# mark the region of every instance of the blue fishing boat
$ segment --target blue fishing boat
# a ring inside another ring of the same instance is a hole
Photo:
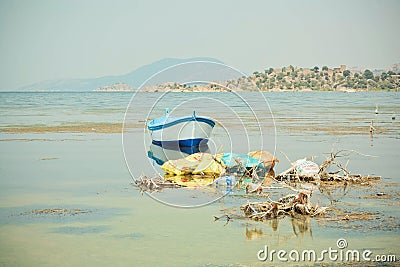
[[[176,117],[168,115],[170,110],[166,109],[165,115],[150,121],[147,126],[149,131],[150,131],[153,143],[162,147],[177,144],[181,147],[190,147],[197,146],[201,144],[206,144],[216,123],[213,120],[207,117],[197,116],[195,110],[191,116]]]

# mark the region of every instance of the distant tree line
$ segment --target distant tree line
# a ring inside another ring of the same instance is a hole
[[[250,77],[260,90],[266,90],[276,89],[287,90],[298,90],[302,89],[323,90],[338,90],[342,89],[371,90],[398,90],[400,87],[400,73],[396,73],[392,71],[383,72],[379,75],[375,75],[371,70],[367,69],[363,72],[352,72],[349,70],[330,69],[325,65],[321,69],[317,66],[310,69],[304,68],[296,68],[291,65],[289,66],[278,69],[270,68],[264,70],[264,72],[255,72]]]

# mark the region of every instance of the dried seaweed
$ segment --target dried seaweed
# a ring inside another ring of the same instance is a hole
[[[141,175],[139,178],[134,181],[134,182],[140,189],[142,193],[144,192],[148,192],[161,191],[162,189],[169,188],[177,188],[181,187],[180,185],[173,182],[170,182],[165,180],[159,175],[153,178],[149,178],[145,175]]]

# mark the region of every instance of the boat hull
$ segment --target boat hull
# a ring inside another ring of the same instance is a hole
[[[214,122],[209,119],[201,117],[184,117],[168,123],[154,127],[149,126],[149,128],[153,142],[158,145],[163,147],[177,144],[182,147],[189,147],[198,146],[202,144],[206,144],[214,126]]]

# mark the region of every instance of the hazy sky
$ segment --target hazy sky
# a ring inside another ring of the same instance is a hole
[[[372,68],[384,68],[400,61],[400,1],[341,0],[329,1],[261,1],[188,1],[152,0],[142,1],[36,0],[16,1],[0,0],[0,89],[8,90],[39,81],[68,78],[87,78],[127,73],[141,66],[166,57],[185,58],[203,56],[216,58],[236,68],[248,73],[268,67],[280,67],[291,64],[303,67],[327,65],[331,67],[343,64],[350,66],[360,65]]]

